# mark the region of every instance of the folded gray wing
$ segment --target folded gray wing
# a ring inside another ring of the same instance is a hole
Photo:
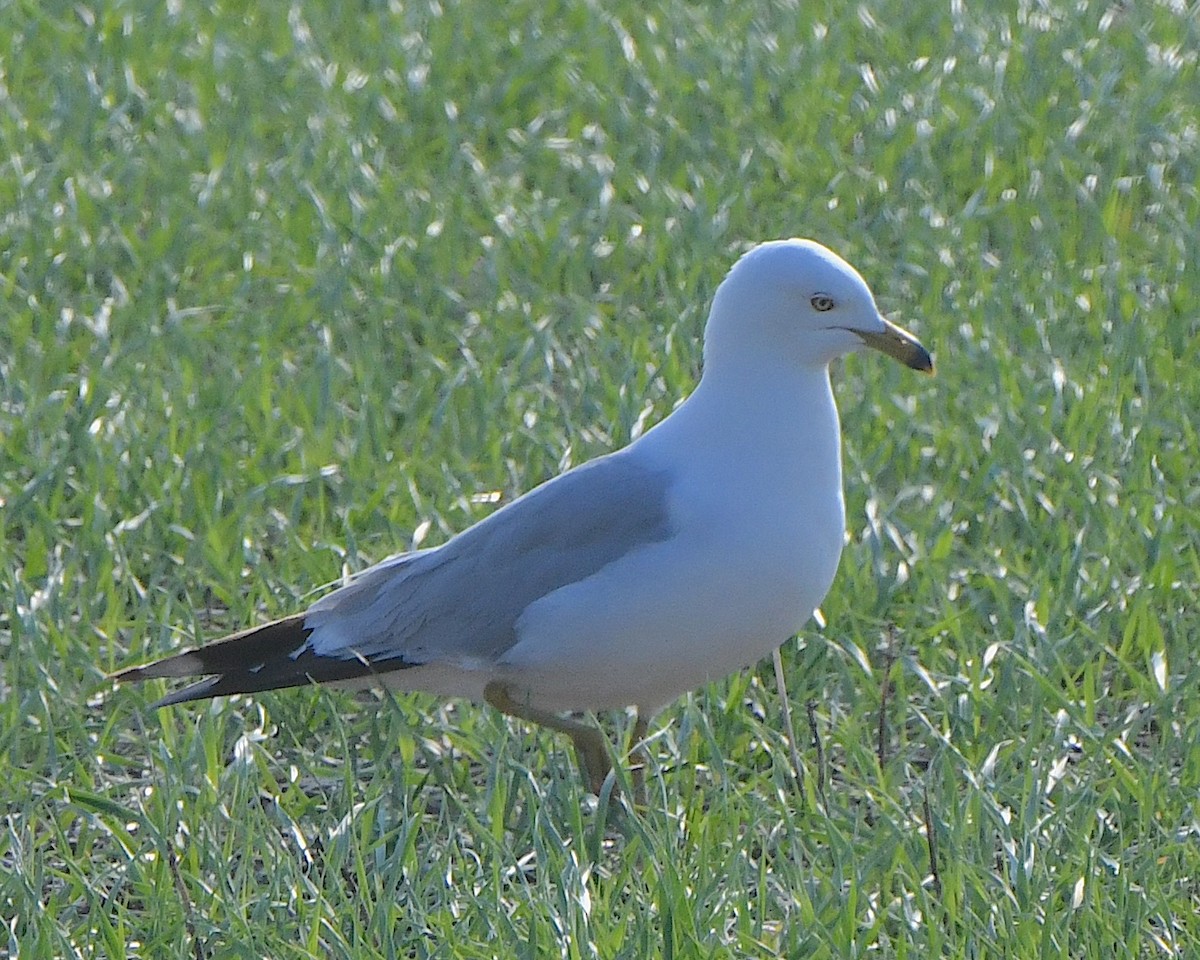
[[[394,557],[364,572],[352,583],[315,603],[303,620],[310,633],[307,649],[319,656],[352,659],[386,669],[435,661],[465,662],[494,660],[515,643],[515,623],[529,604],[563,586],[586,578],[640,546],[667,539],[671,534],[668,506],[669,477],[664,471],[647,468],[623,451],[591,461],[547,482],[437,548]]]

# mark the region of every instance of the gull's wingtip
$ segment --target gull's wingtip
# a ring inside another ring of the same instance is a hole
[[[108,680],[116,683],[139,682],[152,679],[183,678],[200,675],[206,672],[203,660],[196,651],[188,651],[170,656],[148,664],[124,669],[109,675]]]
[[[346,656],[316,654],[307,643],[313,629],[306,625],[306,614],[300,614],[243,631],[201,647],[173,655],[152,663],[122,670],[110,677],[114,682],[136,682],[155,679],[195,679],[199,681],[166,695],[151,706],[155,709],[214,697],[259,692],[325,682],[336,683],[401,670],[413,665],[398,657],[376,661],[347,651]]]
[[[179,690],[173,692],[157,700],[150,705],[150,710],[157,710],[182,703],[205,699],[212,696],[211,689],[220,682],[222,678],[218,676],[209,678],[197,683],[191,684]]]

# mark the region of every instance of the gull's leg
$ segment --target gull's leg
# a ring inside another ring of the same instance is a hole
[[[644,742],[648,732],[648,721],[639,708],[635,713],[635,720],[630,739],[629,755],[631,760],[630,770],[634,805],[645,807],[649,805],[645,777],[649,762],[649,757]]]
[[[484,698],[487,703],[505,714],[543,726],[569,736],[575,748],[581,771],[590,791],[598,796],[612,766],[606,741],[598,727],[573,720],[550,711],[541,710],[522,703],[514,698],[507,686],[499,681],[491,681],[485,687]]]

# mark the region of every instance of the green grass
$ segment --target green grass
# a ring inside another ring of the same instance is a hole
[[[1200,955],[1200,532],[1200,193],[1200,17],[1181,3],[793,4],[490,3],[84,4],[0,2],[7,42],[0,54],[0,790],[0,954],[16,957],[1068,957]],[[660,420],[696,381],[707,298],[746,243],[791,234],[816,236],[854,261],[890,311],[936,351],[940,376],[927,381],[875,355],[839,367],[851,541],[819,624],[783,648],[803,768],[796,777],[769,663],[689,696],[658,719],[649,811],[608,810],[582,793],[566,743],[471,705],[298,691],[149,713],[155,689],[111,689],[105,673],[221,631],[292,611],[331,580],[421,539],[435,544],[493,509],[485,494],[519,492]]]

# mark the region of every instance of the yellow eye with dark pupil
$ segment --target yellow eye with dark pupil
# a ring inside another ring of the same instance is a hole
[[[810,302],[813,308],[819,312],[826,312],[832,310],[835,305],[835,301],[830,295],[818,293],[811,297]]]

